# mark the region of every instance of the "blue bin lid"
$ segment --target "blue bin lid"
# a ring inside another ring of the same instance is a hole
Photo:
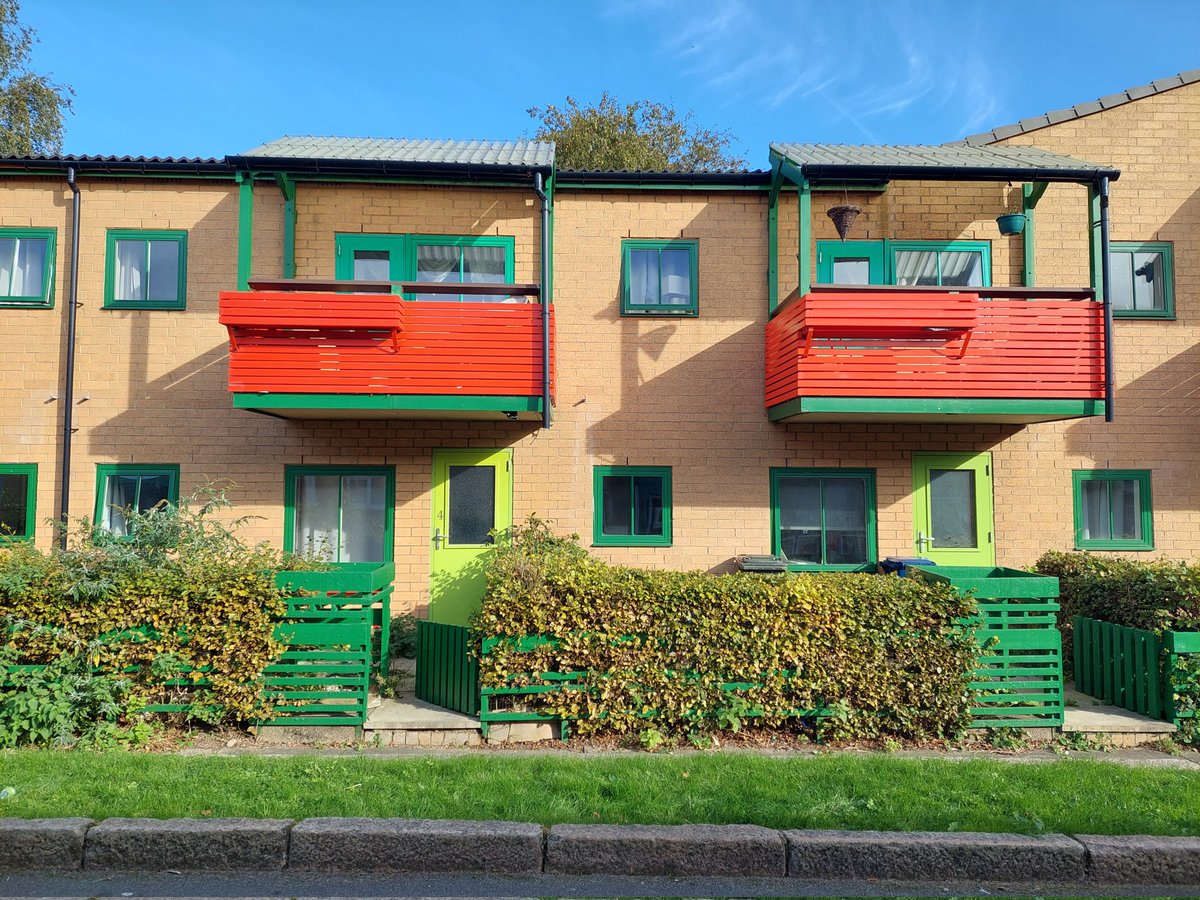
[[[885,558],[885,562],[901,566],[918,565],[937,565],[933,561],[926,558],[914,557],[892,557],[890,556]]]

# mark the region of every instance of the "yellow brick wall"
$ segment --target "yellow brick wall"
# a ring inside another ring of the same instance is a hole
[[[284,421],[233,410],[227,389],[227,342],[216,316],[217,291],[236,287],[238,192],[233,183],[81,179],[84,195],[72,512],[91,515],[97,462],[180,463],[184,489],[208,478],[232,478],[251,540],[282,541],[283,468],[290,464],[363,464],[396,466],[397,609],[421,609],[427,598],[432,450],[507,447],[514,450],[514,515],[538,514],[591,540],[592,467],[611,463],[673,467],[673,547],[604,549],[605,558],[646,566],[722,569],[739,553],[769,551],[769,467],[873,467],[878,475],[878,555],[912,555],[912,453],[922,451],[992,452],[994,463],[997,557],[1004,564],[1025,565],[1046,548],[1071,545],[1071,468],[1153,468],[1157,549],[1175,556],[1193,555],[1200,516],[1200,480],[1194,476],[1200,396],[1197,392],[1198,201],[1185,167],[1197,155],[1200,89],[1185,88],[1030,136],[1040,145],[1115,164],[1125,171],[1113,190],[1114,239],[1175,241],[1176,322],[1117,322],[1118,421],[1039,425],[771,424],[763,411],[763,337],[766,318],[766,198],[763,192],[560,190],[555,208],[555,274],[559,386],[554,428],[543,432],[532,423],[413,421]],[[0,226],[52,226],[59,229],[56,309],[0,311],[5,349],[0,387],[0,461],[39,463],[38,519],[56,514],[61,381],[70,194],[60,181],[8,178]],[[515,280],[537,281],[538,209],[532,190],[300,184],[297,194],[297,275],[333,276],[335,234],[354,232],[511,235],[516,239]],[[1003,184],[894,183],[885,194],[850,194],[864,209],[851,238],[990,240],[995,284],[1017,284],[1022,240],[998,237],[993,219],[1009,202]],[[111,227],[186,228],[189,232],[188,308],[185,312],[101,310],[105,233]],[[620,317],[620,241],[626,237],[696,239],[699,243],[699,319]],[[1082,187],[1053,187],[1038,206],[1038,281],[1077,286],[1087,283],[1086,209]],[[274,187],[256,186],[254,271],[267,276],[281,272],[282,201]],[[780,215],[781,297],[795,284],[796,204],[785,195]],[[824,211],[844,196],[824,192],[813,199],[817,239],[837,237]],[[1150,122],[1173,121],[1172,141],[1141,144]],[[39,525],[39,543],[49,544],[49,530]]]

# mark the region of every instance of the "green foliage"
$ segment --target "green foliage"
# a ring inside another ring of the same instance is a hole
[[[565,107],[551,105],[527,109],[529,115],[540,122],[534,138],[555,142],[557,166],[564,169],[670,171],[711,172],[742,168],[746,165],[744,158],[729,155],[728,149],[734,140],[730,131],[719,131],[697,127],[693,111],[681,116],[668,105],[648,100],[622,104],[604,91],[596,105],[584,107],[568,95]]]
[[[57,84],[45,76],[31,71],[29,67],[36,34],[33,28],[22,25],[19,19],[20,6],[18,0],[0,0],[0,156],[54,155],[62,152],[63,114],[71,111],[74,92],[69,86]]]
[[[550,685],[559,689],[524,697],[532,709],[576,721],[579,731],[679,735],[722,728],[736,731],[749,717],[775,726],[797,713],[821,713],[816,726],[827,737],[928,737],[954,735],[968,724],[969,682],[981,650],[971,634],[956,623],[974,612],[974,602],[946,587],[905,579],[837,573],[798,576],[719,575],[697,572],[650,571],[611,566],[589,556],[575,539],[555,537],[545,524],[533,518],[497,547],[490,564],[487,592],[474,626],[481,637],[540,636],[551,639],[532,649],[515,641],[502,641],[482,658],[481,683],[491,687]],[[543,676],[577,673],[577,687]]]
[[[0,743],[70,743],[89,734],[87,723],[106,726],[130,720],[131,710],[150,705],[185,708],[192,718],[212,724],[250,719],[267,713],[260,679],[266,666],[278,656],[283,646],[274,637],[274,625],[286,608],[274,582],[274,572],[297,564],[266,546],[247,547],[235,534],[239,521],[220,523],[213,514],[229,505],[224,488],[210,485],[176,505],[165,504],[143,513],[128,510],[129,536],[121,538],[89,525],[76,529],[68,550],[40,551],[29,542],[0,548],[0,638],[4,639],[0,675],[16,666],[47,667],[31,675],[16,669],[0,687],[10,729]]]
[[[412,659],[416,657],[417,625],[417,618],[410,614],[403,614],[392,618],[391,622],[389,654],[393,659],[407,658]]]

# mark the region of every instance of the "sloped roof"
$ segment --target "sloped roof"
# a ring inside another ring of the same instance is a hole
[[[1120,92],[1064,109],[1052,111],[966,137],[961,143],[971,146],[987,145],[1000,140],[1090,115],[1147,97],[1200,81],[1200,67],[1143,85],[1132,87]]]
[[[1119,172],[1110,166],[1096,164],[1033,147],[1015,146],[927,145],[852,145],[772,143],[770,151],[797,166],[808,178],[816,180],[915,179],[944,180],[1007,180],[1088,181],[1101,176],[1117,179]]]
[[[286,136],[246,151],[241,156],[248,159],[255,158],[407,163],[441,165],[497,166],[547,168],[554,163],[554,143],[525,140],[496,141],[410,140],[403,139],[305,136]]]

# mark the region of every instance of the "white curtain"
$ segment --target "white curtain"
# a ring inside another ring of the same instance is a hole
[[[940,253],[940,273],[942,286],[982,286],[982,258],[980,253],[976,251],[948,251]]]
[[[293,546],[295,552],[314,556],[331,561],[338,561],[339,543],[339,510],[340,478],[336,475],[305,475],[297,478],[295,497],[295,519]]]
[[[46,253],[46,240],[41,238],[26,239],[9,238],[0,240],[0,289],[7,297],[41,297],[44,290],[43,277]]]
[[[102,517],[102,525],[115,534],[123,536],[128,534],[127,521],[123,511],[134,506],[137,496],[138,476],[110,475],[107,479]]]
[[[936,286],[938,282],[937,260],[938,254],[932,251],[920,251],[900,250],[895,252],[895,281],[897,285],[909,285]]]
[[[463,248],[463,282],[468,283],[491,283],[500,284],[505,282],[505,247],[471,246]],[[464,300],[480,302],[502,302],[508,298],[504,295],[465,295]]]
[[[658,251],[630,250],[629,295],[630,303],[635,306],[657,305],[659,301],[659,272]]]
[[[386,482],[384,476],[344,476],[342,480],[342,514],[339,562],[381,562],[384,558],[385,508],[384,497]]]
[[[114,289],[114,299],[119,300],[132,301],[145,300],[147,256],[145,241],[116,241],[116,269]]]
[[[1109,481],[1112,513],[1112,535],[1114,539],[1136,540],[1141,538],[1141,518],[1139,482],[1132,480]]]

